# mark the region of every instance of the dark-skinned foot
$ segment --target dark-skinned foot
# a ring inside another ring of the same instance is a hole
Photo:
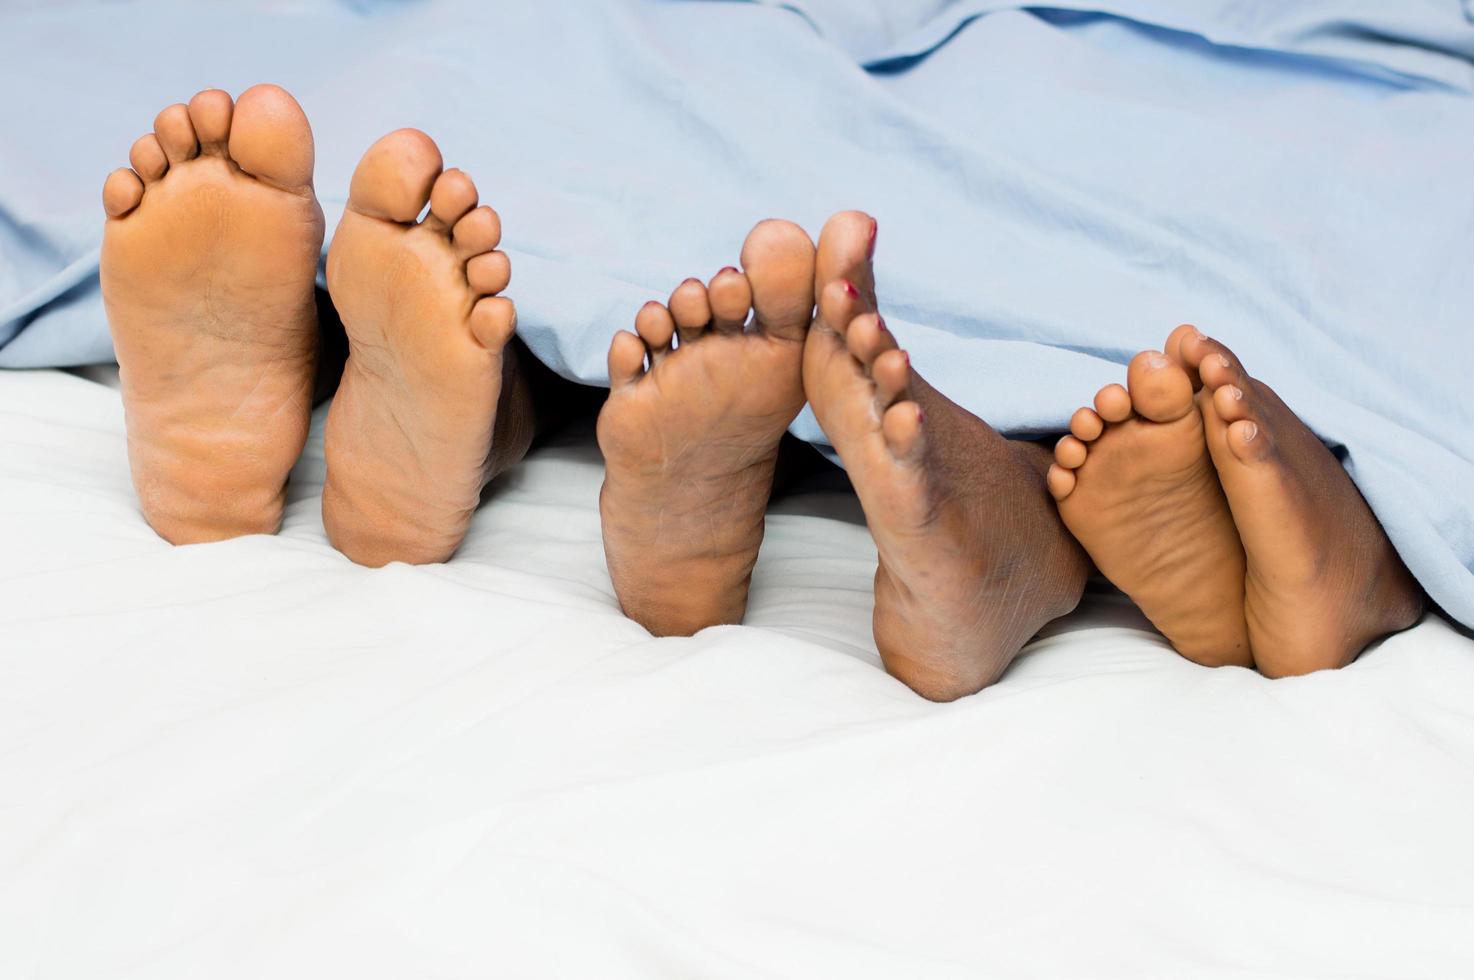
[[[861,212],[843,212],[830,219],[821,236],[816,264],[819,313],[804,349],[804,386],[820,424],[840,456],[858,494],[878,550],[873,634],[886,669],[922,695],[933,700],[950,700],[976,692],[996,680],[1038,628],[1076,607],[1089,569],[1084,554],[1062,524],[1044,486],[1049,452],[1036,444],[1011,441],[926,384],[878,315],[872,263],[877,224]]]
[[[1198,399],[1209,449],[1247,557],[1244,590],[1246,628],[1256,666],[1269,677],[1296,675],[1347,665],[1370,643],[1416,623],[1424,607],[1424,596],[1351,478],[1324,444],[1267,385],[1253,379],[1228,347],[1185,325],[1171,335],[1165,349],[1201,387]]]

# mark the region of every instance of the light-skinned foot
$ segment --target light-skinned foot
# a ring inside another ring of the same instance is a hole
[[[706,285],[690,278],[677,287],[666,305],[650,302],[636,316],[635,331],[616,334],[609,353],[611,392],[598,420],[598,440],[607,465],[600,501],[606,559],[623,612],[657,635],[689,635],[710,625],[740,623],[745,612],[750,579],[764,533],[764,513],[771,493],[780,440],[804,404],[801,368],[803,343],[812,317],[814,246],[804,231],[791,223],[769,219],[754,227],[741,250],[742,269],[723,268]]]
[[[146,521],[164,538],[179,545],[275,531],[282,519],[287,479],[307,437],[318,342],[314,281],[323,235],[323,217],[312,187],[314,151],[309,122],[292,96],[274,85],[256,85],[234,102],[224,91],[208,90],[158,113],[153,132],[134,142],[128,168],[113,171],[104,185],[105,228],[100,262],[103,298],[120,368],[132,476]]]
[[[1165,349],[1201,387],[1198,398],[1208,447],[1246,555],[1244,598],[1247,633],[1256,666],[1269,677],[1296,675],[1347,665],[1369,644],[1418,621],[1425,598],[1355,484],[1326,446],[1268,386],[1250,376],[1232,351],[1186,324],[1171,335]]]
[[[491,207],[479,206],[474,182],[460,170],[442,171],[441,153],[428,135],[406,128],[383,137],[366,152],[353,175],[347,207],[333,239],[327,266],[329,291],[349,339],[349,357],[326,423],[323,519],[331,543],[354,562],[375,567],[395,561],[418,564],[446,561],[462,542],[487,481],[526,452],[532,436],[531,402],[510,341],[516,324],[513,302],[497,295],[508,286],[511,265],[500,250],[500,219]]]
[[[873,634],[886,669],[927,698],[947,701],[976,692],[997,679],[1038,628],[1076,607],[1089,568],[1082,551],[1065,529],[1044,487],[1048,450],[1032,443],[1010,441],[925,383],[878,315],[872,261],[877,223],[861,212],[844,212],[829,219],[820,238],[816,266],[819,312],[805,346],[804,387],[820,424],[840,456],[859,497],[878,550]]]
[[[1253,666],[1244,614],[1244,552],[1204,439],[1204,424],[1195,404],[1192,383],[1183,367],[1159,351],[1143,351],[1127,367],[1127,387],[1112,383],[1096,393],[1093,408],[1080,408],[1071,419],[1071,433],[1059,440],[1047,479],[1063,520],[1106,578],[1127,594],[1182,655],[1205,666]]]

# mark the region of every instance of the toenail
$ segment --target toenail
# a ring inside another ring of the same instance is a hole
[[[734,267],[729,265],[724,267],[718,271],[717,275],[719,276],[728,273],[735,273],[739,271]]]
[[[1231,397],[1237,401],[1243,399],[1244,395],[1243,391],[1239,387],[1230,385],[1228,389]]]
[[[1206,335],[1194,327],[1193,333],[1194,339],[1200,342],[1205,341],[1208,339]]]
[[[1154,368],[1159,368],[1166,367],[1169,362],[1168,358],[1164,355],[1158,353],[1150,355],[1147,360],[1148,365]]]
[[[876,324],[879,331],[883,333],[889,333],[884,317],[878,314],[876,316]]]
[[[1254,440],[1257,436],[1259,430],[1257,424],[1253,422],[1249,422],[1244,428],[1244,433],[1243,438],[1246,443]]]
[[[872,218],[872,223],[867,250],[867,260],[874,257],[878,232],[878,221]]]
[[[845,280],[843,284],[843,287],[846,294],[853,298],[859,298],[859,292],[852,282]]]
[[[1221,365],[1226,368],[1230,367],[1231,363],[1226,355],[1220,354],[1218,356],[1218,360]]]
[[[917,408],[917,423],[922,424],[925,422],[926,418],[925,412],[919,405]]]

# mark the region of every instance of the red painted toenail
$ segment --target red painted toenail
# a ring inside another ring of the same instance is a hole
[[[924,410],[918,406],[917,411],[917,420],[918,424],[924,424],[926,417]]]
[[[876,316],[876,324],[879,331],[883,333],[889,333],[884,317],[878,314]]]
[[[860,294],[852,282],[845,280],[843,283],[843,287],[846,294],[852,298],[858,298]]]
[[[735,273],[739,271],[736,268],[731,266],[726,266],[719,270],[717,274],[719,276],[728,273]]]
[[[872,223],[867,250],[867,259],[873,259],[875,251],[878,232],[878,221],[872,218]]]

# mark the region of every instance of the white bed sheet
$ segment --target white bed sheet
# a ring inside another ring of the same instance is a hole
[[[1119,599],[1102,594],[1033,643],[997,687],[949,706],[925,703],[880,671],[868,630],[873,548],[850,500],[802,493],[778,506],[754,580],[748,626],[659,641],[619,615],[603,564],[595,502],[601,467],[586,431],[543,448],[499,482],[460,554],[444,567],[358,569],[329,549],[320,526],[321,416],[295,480],[282,534],[171,549],[140,520],[128,479],[120,402],[113,388],[69,374],[37,371],[0,377],[0,978],[469,977],[1469,977],[1474,965],[1474,642],[1433,615],[1342,671],[1271,683],[1243,669],[1203,670],[1179,658]]]

